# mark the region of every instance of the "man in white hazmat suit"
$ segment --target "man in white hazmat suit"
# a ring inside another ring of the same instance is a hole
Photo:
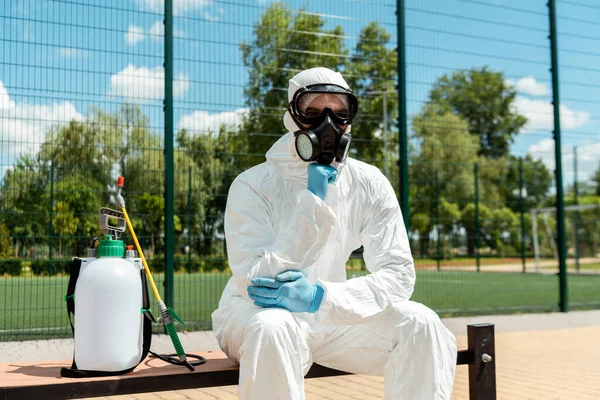
[[[414,289],[415,273],[406,230],[396,196],[388,180],[377,168],[347,157],[350,125],[357,109],[357,101],[341,74],[325,68],[313,68],[299,73],[289,81],[288,99],[290,104],[283,121],[289,132],[280,138],[267,153],[265,162],[240,174],[231,185],[225,215],[225,229],[229,261],[233,276],[226,286],[218,308],[212,315],[214,332],[224,352],[240,365],[239,397],[243,399],[304,399],[304,377],[313,362],[332,368],[360,374],[384,375],[385,398],[415,400],[450,399],[457,355],[455,338],[429,308],[409,300]],[[352,251],[363,246],[368,275],[347,280],[345,265]]]

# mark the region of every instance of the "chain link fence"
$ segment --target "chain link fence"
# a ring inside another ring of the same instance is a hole
[[[0,340],[70,336],[64,301],[71,256],[84,256],[91,238],[100,235],[97,216],[100,206],[114,207],[115,177],[125,175],[125,200],[135,228],[163,296],[186,322],[186,329],[211,329],[210,316],[229,277],[223,219],[229,185],[239,173],[263,161],[265,152],[286,131],[281,120],[287,105],[287,79],[304,69],[320,65],[341,71],[359,99],[360,111],[353,124],[351,156],[377,166],[393,182],[410,225],[411,245],[417,270],[417,285],[413,299],[424,303],[444,316],[471,314],[560,310],[561,281],[569,284],[561,293],[570,308],[592,308],[600,306],[600,136],[595,129],[600,117],[594,114],[599,95],[596,43],[600,40],[598,5],[560,0],[556,5],[558,62],[552,70],[549,8],[545,1],[499,3],[480,0],[425,1],[337,0],[325,2],[215,1],[175,0],[165,3],[156,1],[24,0],[0,5],[0,47],[5,56],[0,63],[0,164],[2,177],[0,236]],[[552,72],[559,79],[562,164],[556,166]],[[558,225],[555,170],[562,172],[565,226]],[[359,248],[347,262],[348,278],[368,273]],[[568,276],[557,278],[563,242]],[[401,196],[408,190],[408,204]]]

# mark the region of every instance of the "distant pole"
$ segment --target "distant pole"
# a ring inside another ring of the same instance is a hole
[[[192,198],[192,167],[190,166],[188,170],[188,216],[187,214],[188,222],[188,273],[192,272],[191,271],[191,253],[192,255],[191,246],[192,224],[191,206]]]
[[[477,272],[480,272],[480,232],[479,209],[479,199],[478,176],[478,163],[474,163],[474,181],[475,203],[475,238],[476,244],[475,242],[476,248],[476,268]]]
[[[49,257],[51,273],[53,272],[52,270],[53,248],[52,244],[53,234],[53,205],[54,183],[54,164],[52,161],[51,165],[50,178],[50,210],[49,233]]]
[[[437,270],[440,271],[441,269],[441,237],[440,214],[439,205],[440,201],[439,192],[439,187],[438,172],[436,168],[435,173],[435,196],[436,218],[436,227],[437,239],[436,248]]]
[[[580,252],[579,229],[579,211],[575,209],[574,220],[574,225],[575,247],[575,252],[576,270],[578,274],[580,271]],[[579,204],[578,179],[578,159],[577,146],[573,146],[574,158],[574,204],[577,205]]]
[[[555,173],[556,183],[556,207],[557,231],[558,235],[557,242],[557,249],[559,265],[559,286],[560,296],[559,307],[562,312],[568,312],[568,293],[566,259],[566,233],[564,209],[564,194],[562,172],[562,168],[560,110],[559,81],[558,70],[558,54],[556,20],[556,9],[555,0],[549,0],[547,4],[549,8],[549,14],[551,58],[552,91],[554,124],[555,160],[556,169]]]
[[[540,273],[540,251],[538,234],[537,217],[537,211],[531,211],[532,231],[533,242],[534,246],[535,262],[535,269],[536,273]]]
[[[409,186],[408,161],[407,119],[406,100],[406,71],[405,48],[405,9],[404,0],[397,0],[397,50],[398,54],[397,61],[398,83],[398,98],[399,116],[398,120],[399,142],[399,198],[405,225],[407,232],[410,232]]]
[[[524,192],[523,171],[523,160],[521,157],[519,160],[519,200],[520,214],[521,236],[521,248],[522,268],[522,272],[525,273],[526,271],[526,257],[525,234],[524,206],[524,197],[523,190]]]

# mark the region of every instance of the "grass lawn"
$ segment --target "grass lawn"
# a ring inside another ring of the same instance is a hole
[[[438,312],[441,316],[557,310],[558,296],[558,279],[555,275],[459,272],[439,272],[433,271],[417,271],[417,283],[413,300],[424,303]],[[17,278],[0,278],[0,341],[30,338],[43,338],[69,336],[70,332],[63,299],[67,284],[68,277],[21,277]],[[187,324],[182,329],[210,329],[210,314],[217,306],[220,295],[230,275],[222,273],[198,273],[194,274],[176,274],[175,279],[175,309]],[[569,301],[572,308],[600,308],[600,276],[579,276],[570,274],[569,279]],[[156,274],[155,279],[162,294],[163,274]],[[349,277],[357,276],[362,272],[349,272]],[[152,310],[158,310],[155,303]]]

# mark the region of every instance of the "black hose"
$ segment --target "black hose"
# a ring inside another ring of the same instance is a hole
[[[193,358],[199,360],[194,362],[190,363],[186,361],[184,362],[180,361],[178,356],[176,353],[170,354],[158,354],[149,349],[149,352],[152,356],[168,363],[180,366],[184,366],[193,372],[194,368],[192,367],[204,364],[207,361],[204,357],[192,354],[185,354],[186,358]]]

